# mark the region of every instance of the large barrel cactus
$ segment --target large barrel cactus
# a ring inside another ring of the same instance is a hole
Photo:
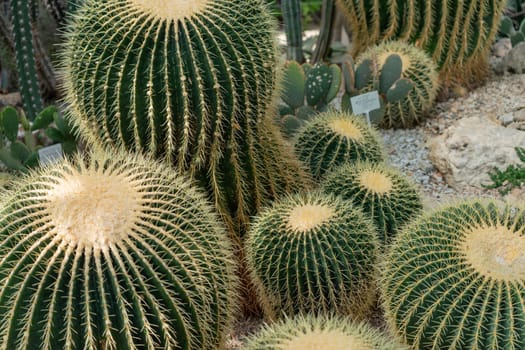
[[[13,350],[56,349],[206,349],[213,350],[221,348],[235,307],[236,278],[232,266],[233,254],[224,228],[205,200],[185,179],[173,174],[173,170],[137,156],[111,153],[93,153],[88,160],[65,161],[47,167],[18,182],[13,191],[3,200],[0,213],[0,349]]]
[[[252,274],[261,302],[267,315],[271,318],[308,312],[315,313],[335,312],[341,314],[350,314],[356,318],[362,318],[369,309],[375,295],[372,286],[378,243],[372,222],[365,217],[360,210],[340,198],[320,193],[301,193],[284,199],[262,212],[255,218],[246,242],[247,264]]]
[[[72,110],[71,118],[83,136],[91,143],[119,146],[153,155],[168,161],[182,171],[187,171],[207,190],[220,213],[234,224],[245,224],[261,205],[266,204],[277,193],[286,191],[264,165],[268,163],[287,163],[282,159],[284,151],[276,152],[272,158],[259,150],[275,146],[261,143],[262,134],[271,112],[276,85],[276,46],[274,40],[274,20],[262,0],[105,0],[85,0],[68,28],[62,56],[65,98]],[[293,184],[301,178],[294,164],[292,171],[279,173],[280,183]],[[278,144],[273,136],[271,142]]]
[[[401,62],[401,78],[409,79],[412,84],[412,88],[406,96],[395,102],[387,103],[385,107],[385,113],[378,126],[389,128],[404,128],[411,127],[421,122],[432,106],[437,96],[439,88],[437,66],[423,50],[405,42],[396,41],[381,43],[370,48],[358,56],[356,66],[366,61],[370,63],[375,76],[363,91],[371,91],[374,87],[374,80],[380,80],[379,85],[388,84],[391,73],[396,77],[399,68],[386,60],[392,54],[399,55]]]
[[[242,350],[273,350],[277,349],[284,350],[398,350],[407,350],[408,348],[376,330],[365,323],[356,323],[346,318],[322,315],[317,317],[310,315],[305,315],[286,319],[273,324],[267,325],[258,333],[248,338]]]
[[[309,168],[312,175],[315,179],[320,179],[328,171],[348,162],[366,161],[375,162],[380,162],[384,160],[384,155],[382,142],[376,130],[368,126],[363,117],[359,117],[346,112],[328,111],[318,115],[299,130],[294,145],[295,151],[299,158]]]
[[[438,210],[423,217],[408,227],[398,236],[387,257],[382,270],[384,274],[381,286],[387,317],[393,329],[415,349],[436,350],[481,349],[486,350],[509,349],[525,349],[525,209],[477,200],[453,205]]]
[[[340,6],[346,14],[352,29],[355,55],[363,51],[369,46],[384,40],[404,40],[424,49],[433,59],[438,64],[444,86],[448,86],[454,83],[470,85],[477,82],[488,73],[488,55],[493,41],[498,31],[501,16],[508,0],[395,0],[389,1],[337,0]]]
[[[344,199],[350,201],[373,219],[377,229],[379,239],[383,244],[388,243],[401,227],[417,217],[422,209],[422,203],[417,189],[405,176],[396,170],[381,163],[360,162],[355,164],[346,164],[339,167],[327,174],[321,185],[325,192],[340,195]]]

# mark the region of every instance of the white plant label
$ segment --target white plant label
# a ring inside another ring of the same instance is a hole
[[[41,165],[45,165],[53,163],[63,158],[63,155],[62,146],[60,143],[53,145],[39,149],[38,151],[39,157],[39,161]]]
[[[365,114],[367,119],[368,124],[370,124],[369,112],[380,108],[379,95],[377,91],[372,91],[367,93],[355,96],[350,99],[352,108],[353,114],[357,115],[361,114]]]

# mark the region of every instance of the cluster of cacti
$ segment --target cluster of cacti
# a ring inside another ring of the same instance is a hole
[[[226,232],[204,197],[185,179],[177,175],[167,166],[128,153],[90,153],[85,160],[78,158],[48,166],[19,181],[12,192],[3,200],[0,217],[0,349],[18,350],[27,349],[216,349],[221,347],[235,307],[236,281],[232,267],[233,255]]]
[[[378,134],[373,128],[369,127],[364,119],[345,112],[329,111],[317,116],[299,130],[294,147],[299,159],[304,162],[315,179],[319,179],[328,171],[348,162],[364,161],[379,162],[384,160],[383,147]]]
[[[321,314],[331,312],[342,314],[349,314],[356,318],[362,318],[370,308],[375,296],[372,280],[375,274],[374,266],[378,249],[378,241],[371,221],[365,217],[361,211],[341,198],[326,194],[314,192],[297,194],[280,200],[254,218],[245,246],[247,254],[246,262],[256,286],[261,303],[267,315],[272,318],[279,317],[283,313],[290,315],[309,313]]]
[[[359,54],[371,45],[387,40],[404,40],[424,49],[438,65],[444,87],[454,84],[471,85],[479,83],[488,73],[488,54],[499,27],[500,19],[507,0],[400,0],[375,2],[356,0],[339,0],[339,5],[346,14],[352,29],[354,54]]]
[[[513,47],[517,45],[521,42],[525,41],[525,18],[520,22],[518,28],[516,29],[513,22],[511,18],[507,16],[504,16],[501,21],[499,30],[500,34],[501,34],[509,38]]]
[[[267,164],[284,168],[292,165],[283,163],[284,151],[279,149],[279,144],[262,144],[261,139],[275,143],[267,134],[268,116],[272,113],[274,92],[276,85],[276,50],[273,17],[260,0],[204,0],[192,1],[172,0],[169,5],[164,1],[120,0],[99,1],[86,0],[79,9],[69,29],[63,54],[64,64],[63,70],[67,101],[73,109],[71,117],[82,135],[91,143],[117,146],[146,153],[169,162],[181,171],[188,171],[208,193],[220,213],[236,231],[241,231],[255,212],[287,187],[301,186],[301,172],[298,167],[279,175],[279,181],[274,180],[276,174],[268,172]],[[259,151],[269,147],[273,149],[271,158],[262,156]]]
[[[243,350],[273,350],[277,349],[284,350],[363,350],[407,350],[406,346],[400,344],[390,337],[381,333],[365,323],[357,323],[346,318],[326,315],[315,317],[311,315],[303,315],[293,318],[287,318],[274,324],[266,325],[262,330],[248,338]]]
[[[346,163],[327,174],[321,185],[323,191],[337,195],[351,202],[357,207],[361,208],[365,214],[372,218],[376,226],[379,238],[382,243],[388,243],[399,229],[418,216],[422,209],[422,204],[417,188],[402,174],[393,168],[381,163],[360,162],[355,164]]]
[[[383,95],[386,102],[384,116],[379,122],[379,126],[389,128],[410,127],[420,122],[432,106],[437,96],[439,87],[437,68],[424,51],[410,44],[398,41],[394,41],[380,44],[370,48],[359,56],[356,63],[359,68],[364,66],[363,70],[374,77],[365,80],[366,86],[362,91],[378,90]]]
[[[39,149],[44,146],[42,139],[44,135],[53,142],[60,143],[64,154],[69,155],[76,151],[76,141],[71,127],[54,106],[50,106],[39,112],[34,121],[30,123],[23,112],[18,112],[14,107],[5,107],[0,112],[0,160],[6,168],[23,171],[36,167],[39,163]],[[18,135],[21,128],[24,133],[23,140],[19,140]]]
[[[291,136],[301,127],[316,114],[327,110],[329,103],[336,97],[339,92],[341,84],[341,69],[335,64],[330,65],[322,63],[319,63],[313,66],[307,63],[301,65],[294,61],[288,61],[283,68],[283,83],[281,95],[282,100],[285,104],[280,107],[279,112],[281,118],[278,122],[286,135]]]
[[[525,348],[525,306],[525,210],[507,205],[476,200],[463,202],[440,209],[417,220],[397,236],[381,270],[383,274],[381,286],[387,319],[394,330],[414,349],[436,350],[445,349],[481,349],[488,350]]]

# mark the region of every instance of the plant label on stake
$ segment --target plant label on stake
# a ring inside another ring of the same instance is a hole
[[[367,93],[355,96],[350,99],[353,113],[356,115],[365,114],[369,126],[371,125],[369,113],[374,110],[378,109],[381,107],[379,99],[379,95],[377,91],[372,91]]]
[[[62,144],[60,143],[53,145],[39,149],[38,152],[39,157],[39,161],[41,165],[45,165],[53,163],[63,158],[63,155]]]

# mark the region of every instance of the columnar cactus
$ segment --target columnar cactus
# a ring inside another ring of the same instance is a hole
[[[347,162],[365,161],[380,162],[384,160],[383,147],[379,136],[375,130],[369,127],[364,119],[345,112],[329,111],[318,115],[299,130],[294,146],[297,155],[309,168],[314,178],[319,179],[328,171]]]
[[[266,326],[258,333],[248,338],[243,350],[315,350],[319,349],[328,350],[407,350],[408,348],[364,323],[357,323],[342,317],[321,315],[317,317],[310,315],[293,317]]]
[[[66,101],[72,108],[71,118],[90,143],[118,146],[150,154],[166,160],[182,171],[187,171],[207,190],[220,213],[228,220],[240,225],[245,224],[258,208],[271,200],[274,193],[284,192],[265,169],[263,164],[283,162],[281,153],[270,159],[261,157],[257,151],[268,146],[260,143],[270,111],[276,84],[276,50],[273,18],[261,0],[110,0],[106,1],[86,0],[78,10],[68,30],[63,52]],[[285,180],[288,185],[298,178]]]
[[[328,173],[321,185],[323,190],[328,193],[332,193],[352,202],[356,207],[360,207],[366,215],[370,215],[376,226],[379,238],[382,243],[388,243],[400,228],[418,216],[422,209],[422,203],[417,189],[405,176],[396,170],[380,163],[360,162],[356,164],[345,164]]]
[[[19,181],[3,201],[0,216],[0,350],[62,349],[220,349],[235,306],[236,279],[232,267],[233,254],[225,230],[207,202],[186,180],[174,174],[170,168],[139,157],[121,153],[93,153],[88,160],[65,161],[48,166]]]
[[[395,240],[382,269],[383,274],[381,286],[388,321],[394,330],[415,349],[435,350],[442,349],[479,349],[488,350],[525,348],[525,241],[525,209],[474,200],[445,207],[423,217],[407,227]]]
[[[315,313],[332,312],[342,314],[349,314],[360,319],[369,309],[374,296],[372,284],[378,244],[372,222],[365,217],[360,210],[340,198],[320,193],[302,193],[283,199],[261,213],[255,218],[246,241],[247,265],[250,271],[265,313],[271,318],[276,318],[282,314],[291,315],[310,312]]]
[[[488,73],[488,54],[492,43],[498,31],[501,16],[508,0],[402,0],[374,2],[357,0],[338,0],[340,6],[346,14],[352,29],[354,44],[354,55],[362,52],[369,46],[385,40],[404,40],[424,49],[438,65],[445,87],[454,83],[467,84],[474,84]]]
[[[421,121],[433,104],[437,96],[439,88],[437,67],[424,51],[412,45],[399,41],[393,41],[380,44],[372,47],[367,50],[357,58],[357,65],[369,60],[373,67],[372,71],[375,72],[375,80],[379,80],[379,87],[393,75],[397,76],[397,72],[399,68],[387,60],[390,55],[395,54],[399,56],[401,61],[400,73],[402,78],[408,79],[411,83],[412,87],[407,95],[395,102],[390,102],[385,105],[386,110],[385,115],[378,124],[382,127],[391,128],[391,127],[404,128],[413,126]],[[371,90],[375,88],[374,81],[370,81],[366,90]]]

